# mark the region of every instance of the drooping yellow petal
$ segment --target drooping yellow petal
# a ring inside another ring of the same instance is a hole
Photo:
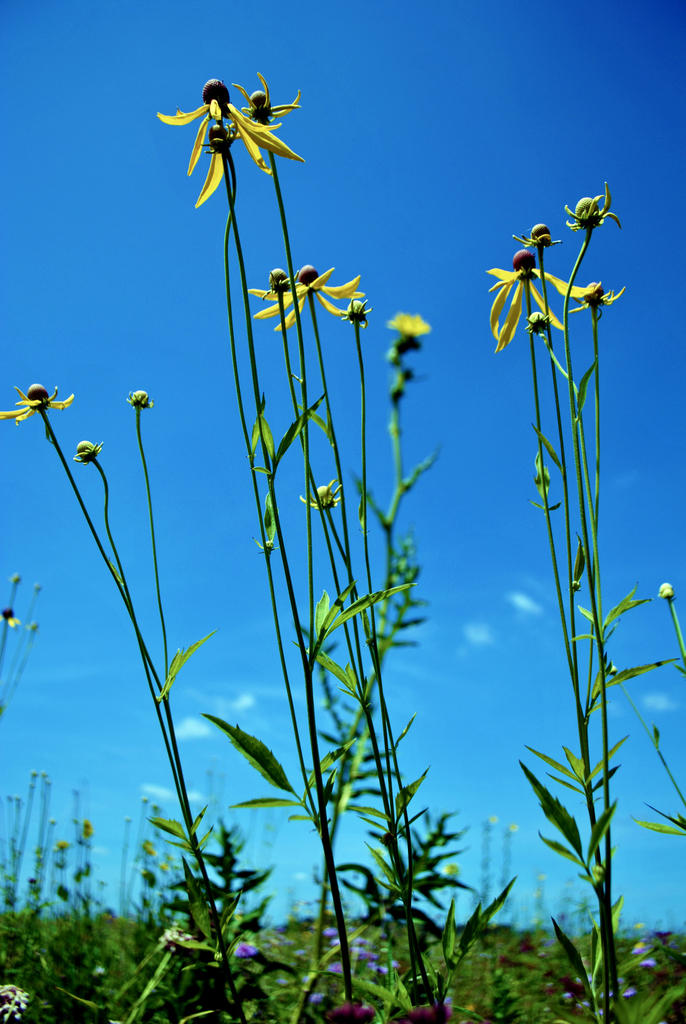
[[[28,396],[23,393],[18,387],[14,386],[14,389],[20,394],[22,401],[28,403],[29,401]],[[16,403],[19,404],[21,403]]]
[[[499,278],[504,281],[512,281],[516,279],[518,275],[516,271],[505,271],[498,269],[492,269],[485,272]]]
[[[303,158],[294,153],[285,143],[272,134],[276,126],[263,126],[247,120],[233,105],[229,104],[230,116],[245,143],[248,136],[255,145],[272,152],[276,155],[303,162]]]
[[[544,314],[546,313],[545,304],[543,298],[534,285],[530,282],[530,291],[539,307]],[[561,330],[563,330],[563,326],[549,307],[547,312],[550,316],[552,325]]]
[[[75,398],[73,393],[68,399],[61,401],[55,401],[51,400],[49,404],[49,409],[55,409],[62,410],[70,406]]]
[[[206,201],[217,188],[223,176],[223,163],[221,154],[217,153],[213,153],[210,163],[209,171],[198,200],[195,205],[197,208]]]
[[[191,113],[184,113],[177,108],[177,115],[164,115],[158,112],[157,115],[159,119],[165,123],[173,125],[185,125],[199,117],[207,113],[210,106],[206,104]]]
[[[512,287],[513,282],[502,283],[501,289],[494,302],[491,310],[490,319],[490,325],[493,334],[497,341],[499,338],[499,318],[509,293]]]
[[[19,409],[11,411],[0,411],[0,420],[9,419],[16,419],[24,414],[26,410],[22,409]]]
[[[247,133],[241,133],[240,128],[236,126],[240,136],[243,141],[250,156],[259,168],[271,176],[271,171],[264,160],[257,145]]]
[[[279,105],[272,107],[273,114],[278,117],[284,116],[296,109],[301,109],[299,101],[301,97],[301,93],[299,89],[297,95],[292,104]]]
[[[196,137],[190,160],[187,174],[190,176],[195,168],[203,147],[208,124],[210,119],[208,115],[201,123]]]
[[[265,319],[280,315],[279,314],[279,304],[277,303],[254,314],[254,319]],[[291,293],[285,293],[283,296],[283,304],[285,310],[293,303],[293,298]]]
[[[520,280],[517,285],[514,296],[499,338],[496,353],[500,351],[509,344],[515,333],[518,322],[521,315],[522,303],[523,282]]]
[[[294,307],[285,319],[285,324],[287,330],[296,322],[296,313]],[[302,314],[306,298],[306,293],[303,293],[299,299],[298,306],[300,312]],[[275,331],[281,331],[281,323],[275,328]]]
[[[232,83],[233,88],[237,88],[249,104],[251,103],[250,96],[247,92],[243,87],[236,83]]]
[[[305,287],[311,287],[312,289],[317,290],[323,286],[326,285],[335,268],[331,268],[325,272],[317,277],[310,285]]]
[[[331,303],[328,299],[323,296],[321,292],[315,292],[316,296],[319,302],[323,305],[326,310],[335,315],[341,316],[345,311],[338,308]]]
[[[358,297],[364,296],[364,293],[356,291],[361,279],[359,274],[355,279],[341,286],[322,287],[322,290],[331,297],[336,299]]]
[[[270,97],[269,88],[267,83],[263,76],[258,72],[257,75],[261,82],[263,86],[265,92],[266,98],[266,106],[269,107],[270,105]]]
[[[565,296],[568,288],[568,283],[552,275],[546,271],[545,274],[545,281],[551,283],[561,295]],[[572,297],[575,297],[583,295],[586,289],[574,286],[573,285],[571,293]],[[540,271],[536,270],[535,273],[540,279]]]

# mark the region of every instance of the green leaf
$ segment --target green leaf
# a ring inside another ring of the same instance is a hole
[[[442,937],[442,944],[445,960],[448,967],[452,969],[454,958],[454,954],[456,938],[455,917],[455,902],[452,898]]]
[[[552,445],[549,441],[536,427],[532,422],[532,426],[539,439],[545,447],[557,468],[561,471],[561,465],[558,457]]]
[[[231,805],[231,808],[263,808],[286,807],[303,807],[302,802],[298,800],[294,801],[273,797],[257,798],[244,802]]]
[[[581,540],[577,535],[578,543],[573,572],[573,580],[578,583],[581,581],[584,572],[586,559],[585,558],[585,554]]]
[[[316,661],[339,680],[351,694],[356,695],[355,675],[348,663],[345,670],[326,654],[322,651],[319,651],[316,656]],[[349,673],[352,673],[352,682],[351,677]]]
[[[323,431],[330,443],[333,443],[331,437],[328,426],[324,421],[317,413],[311,412],[310,416],[313,422]]]
[[[218,631],[214,630],[204,638],[194,643],[186,650],[178,649],[172,660],[169,670],[167,678],[160,694],[155,697],[158,702],[168,699],[168,695],[178,673],[185,664],[196,651],[210,638]]]
[[[659,823],[643,821],[637,819],[633,819],[637,824],[647,829],[666,834],[685,836],[686,834],[686,826],[682,828],[676,828]]]
[[[191,827],[190,832],[190,836],[194,835],[206,812],[208,804],[201,811],[195,819]]]
[[[656,751],[659,749],[660,733],[658,727],[652,722],[653,728],[653,739]]]
[[[358,518],[361,529],[365,529],[365,495],[363,494],[360,498],[358,509]]]
[[[580,606],[577,606],[581,614],[589,621],[595,626],[595,621],[592,612]],[[574,639],[582,639],[586,637],[578,637]]]
[[[570,860],[585,869],[587,868],[583,860],[579,858],[562,844],[554,840],[544,837],[539,831],[539,836],[544,843],[560,855]]]
[[[396,819],[399,821],[404,812],[424,780],[428,772],[428,767],[423,774],[416,780],[407,786],[403,787],[396,795],[395,803],[396,815]]]
[[[569,961],[583,985],[589,999],[593,998],[591,988],[587,976],[587,972],[579,952],[571,941],[559,927],[554,918],[552,918],[553,923],[557,937],[565,952]]]
[[[544,464],[541,475],[541,462],[540,451],[536,454],[535,461],[535,466],[536,472],[534,477],[534,481],[541,497],[545,500],[549,490],[550,484],[550,474],[548,469]]]
[[[353,811],[364,814],[371,815],[382,820],[382,822],[386,822],[390,821],[389,817],[383,812],[368,806],[348,804],[347,809]]]
[[[276,521],[272,501],[271,493],[268,492],[266,496],[265,503],[264,526],[269,541],[273,543],[276,532]]]
[[[605,630],[609,624],[627,611],[644,603],[648,603],[651,599],[633,600],[633,596],[637,589],[637,585],[618,605],[611,609],[605,619],[604,626]]]
[[[613,934],[617,935],[621,913],[624,903],[624,898],[621,894],[612,907],[611,917],[612,921]]]
[[[552,767],[569,778],[576,780],[576,776],[567,768],[558,762],[543,753],[537,751],[533,748],[527,746],[528,749]]]
[[[381,869],[390,884],[389,888],[393,891],[400,891],[396,879],[395,875],[391,867],[387,864],[382,855],[379,851],[372,847],[367,843],[365,843],[377,864]]]
[[[372,593],[359,598],[338,615],[327,628],[326,633],[326,638],[347,620],[360,613],[364,613],[366,609],[379,602],[395,594],[416,586],[414,583],[408,583],[385,590]]]
[[[548,350],[550,356],[554,363],[556,364],[557,368],[564,378],[568,380],[568,375],[560,363],[551,347],[549,341],[545,335],[541,335]],[[574,383],[574,390],[577,391],[576,385]]]
[[[602,839],[608,830],[617,805],[616,801],[610,807],[605,809],[597,820],[593,827],[588,847],[587,858],[589,864],[594,855]]]
[[[583,854],[578,827],[575,820],[557,798],[553,797],[550,793],[536,778],[520,760],[521,766],[539,800],[544,813],[550,822],[555,825],[582,860]]]
[[[576,778],[583,783],[585,780],[585,773],[583,761],[575,755],[567,748],[563,746],[563,749],[568,760],[574,772]]]
[[[312,406],[299,416],[297,420],[293,422],[284,435],[279,445],[279,447],[273,459],[274,469],[295,439],[301,432],[306,424],[326,396],[322,395]]]
[[[403,738],[407,735],[416,717],[416,713],[414,713],[412,717],[408,723],[399,736],[395,743],[395,750],[397,751],[398,746]]]
[[[324,590],[321,598],[316,606],[315,615],[315,632],[318,637],[320,633],[324,622],[329,612],[330,606],[330,601],[328,593]]]
[[[237,726],[232,726],[219,718],[208,714],[202,716],[211,721],[228,736],[234,746],[270,784],[279,789],[295,794],[283,768],[272,753],[263,742],[242,730]]]
[[[672,663],[678,659],[669,659],[623,670],[606,678],[606,688],[624,683],[627,680],[646,673],[664,665]],[[601,681],[600,672],[596,676],[592,693],[592,701],[601,693]]]
[[[615,744],[608,753],[608,763],[616,752],[630,736],[626,736]],[[601,759],[590,774],[589,781],[593,779],[596,775],[603,767],[604,761]]]
[[[261,414],[260,419],[262,431],[262,438],[267,451],[271,459],[273,460],[275,450],[273,436],[271,430],[267,421],[263,414]]]
[[[185,840],[186,836],[184,828],[182,824],[174,819],[150,818],[151,823],[163,831]]]
[[[591,366],[582,377],[578,390],[578,413],[581,413],[586,400],[587,390],[589,383],[597,365],[597,360],[595,360]]]
[[[208,940],[211,936],[210,917],[208,907],[204,896],[197,880],[190,869],[185,859],[186,858],[182,858],[190,908],[194,921]]]
[[[75,1001],[85,1005],[97,1013],[99,1011],[103,1009],[100,1005],[92,1001],[76,996],[67,990],[61,987],[56,985],[56,989],[63,992]],[[16,1011],[20,1013],[22,1011]],[[19,1019],[16,1016],[15,1019]],[[11,1015],[15,1016],[14,1013]]]

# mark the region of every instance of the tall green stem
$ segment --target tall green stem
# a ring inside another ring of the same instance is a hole
[[[168,674],[168,656],[167,637],[160,588],[153,514],[148,470],[142,440],[140,420],[141,408],[137,404],[135,408],[136,420],[136,428],[139,450],[144,473],[148,506],[152,549],[157,597],[160,620],[163,638],[165,674],[165,680]]]

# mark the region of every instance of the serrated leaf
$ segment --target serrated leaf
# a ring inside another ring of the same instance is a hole
[[[399,821],[404,812],[424,780],[428,772],[428,767],[423,774],[416,780],[407,786],[403,787],[396,795],[395,801],[396,819]]]
[[[283,768],[269,748],[261,741],[240,729],[237,725],[232,726],[216,716],[205,714],[202,715],[213,723],[228,736],[234,746],[268,782],[278,789],[295,794]]]
[[[151,823],[161,830],[185,840],[186,838],[186,834],[183,825],[179,822],[173,819],[154,818],[150,818]]]
[[[157,702],[168,699],[168,695],[177,675],[181,669],[190,658],[203,644],[215,634],[218,630],[214,630],[202,639],[194,643],[186,650],[182,649],[178,649],[172,660],[166,680],[161,692],[156,697]]]
[[[578,411],[580,414],[586,401],[587,389],[594,371],[595,371],[597,364],[597,359],[593,363],[583,376],[578,388]]]
[[[379,602],[397,593],[407,590],[417,585],[413,583],[405,584],[382,591],[378,591],[359,598],[339,613],[327,627],[326,632],[326,638],[336,629],[355,615],[363,612],[363,622],[366,609]],[[368,627],[368,620],[365,629],[365,633]]]
[[[326,396],[322,395],[319,399],[293,422],[284,435],[279,445],[279,447],[273,459],[274,469],[295,439],[299,435],[306,424]]]
[[[211,931],[209,910],[203,893],[197,880],[190,869],[185,859],[182,857],[186,885],[188,894],[190,909],[195,922],[208,940],[211,935]]]
[[[532,426],[539,439],[545,447],[557,468],[561,471],[561,465],[558,456],[550,442],[532,422]]]

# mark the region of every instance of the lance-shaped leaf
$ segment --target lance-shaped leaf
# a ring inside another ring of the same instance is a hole
[[[551,443],[536,427],[532,422],[532,426],[539,439],[545,447],[557,468],[561,470],[561,466],[560,461]]]
[[[455,904],[454,899],[451,899],[450,907],[442,935],[442,945],[446,964],[450,970],[454,965],[454,955],[456,939],[455,914]]]
[[[608,753],[608,763],[613,756],[617,751],[629,737],[628,734],[615,744]],[[604,762],[602,758],[597,764],[588,779],[593,779],[603,767]]]
[[[284,435],[273,459],[274,469],[290,446],[299,435],[308,421],[326,396],[322,395],[319,399],[293,422]]]
[[[268,782],[278,789],[295,794],[283,768],[272,753],[263,742],[242,730],[237,726],[232,726],[219,718],[208,714],[202,715],[211,721],[228,736],[234,746]]]
[[[321,598],[316,606],[315,613],[315,634],[318,636],[329,613],[330,607],[330,601],[328,593],[324,590]]]
[[[575,820],[557,798],[553,797],[550,793],[520,760],[520,765],[536,794],[540,802],[542,810],[550,822],[555,825],[572,847],[579,857],[583,860],[583,852],[578,827]]]
[[[333,606],[327,617],[326,632],[318,641],[318,645],[345,622],[356,615],[362,613],[365,627],[365,634],[369,628],[368,620],[365,616],[366,609],[392,595],[408,589],[417,584],[409,583],[385,590],[372,593],[359,598],[339,613],[332,620],[331,616],[338,602]]]
[[[562,844],[555,840],[550,839],[544,836],[539,831],[539,836],[544,843],[560,855],[572,861],[572,862],[586,870],[587,867],[583,860],[575,855],[575,854]]]
[[[356,675],[348,663],[344,669],[340,666],[327,655],[323,651],[319,651],[316,656],[316,661],[324,668],[337,678],[343,685],[353,696],[357,696],[356,691]]]
[[[303,807],[302,801],[296,800],[290,800],[273,797],[258,798],[232,805],[230,805],[232,809],[236,808],[245,809],[288,807]]]
[[[576,779],[576,777],[569,769],[550,757],[532,748],[527,746],[528,749],[562,774],[571,779]]]
[[[587,853],[587,862],[590,862],[602,840],[608,830],[617,805],[616,801],[610,807],[604,810],[597,820],[593,827]]]
[[[403,787],[396,795],[396,819],[399,821],[411,800],[423,782],[428,772],[428,767],[423,774],[416,780],[407,786]]]
[[[594,361],[590,368],[585,373],[582,378],[578,388],[578,413],[580,414],[585,404],[588,386],[597,365],[597,361]]]
[[[273,461],[275,448],[272,432],[266,419],[262,412],[256,419],[252,432],[251,443],[252,454],[254,455],[261,436],[267,452]]]
[[[633,596],[637,589],[637,585],[618,605],[611,609],[604,621],[604,630],[609,624],[627,611],[644,603],[648,603],[651,599],[647,599],[633,600]]]
[[[536,453],[535,462],[535,466],[536,472],[534,478],[535,484],[540,495],[545,500],[550,487],[550,474],[547,466],[543,465],[541,470],[541,460],[540,451]]]
[[[619,685],[632,678],[646,673],[664,665],[670,664],[678,659],[668,659],[653,663],[626,669],[619,672],[606,678],[606,689],[612,686]],[[599,672],[595,679],[592,694],[592,699],[595,700],[601,692],[601,677]]]
[[[585,778],[585,771],[583,761],[567,748],[562,746],[568,761],[576,777],[579,781],[583,782]]]
[[[196,651],[212,636],[217,632],[214,630],[204,638],[191,645],[187,650],[179,649],[174,656],[170,665],[167,678],[161,692],[156,698],[158,702],[168,699],[168,695],[178,673],[185,664]]]
[[[209,910],[203,893],[197,880],[190,869],[185,859],[186,858],[182,858],[186,885],[188,894],[190,909],[195,922],[208,940],[211,936],[211,931]]]
[[[191,827],[190,832],[191,835],[194,835],[206,812],[208,804],[199,812]]]
[[[271,493],[267,493],[265,501],[264,526],[267,537],[270,542],[273,543],[276,532],[276,520],[273,507]]]
[[[380,868],[387,879],[389,884],[384,883],[380,880],[381,884],[392,891],[398,893],[400,891],[394,871],[387,863],[380,852],[366,843],[365,843]]]
[[[565,952],[569,961],[583,985],[587,996],[591,1001],[593,997],[586,970],[579,952],[571,941],[560,928],[553,917],[552,920],[557,937]]]
[[[173,819],[154,818],[150,818],[151,823],[163,831],[182,839],[187,839],[183,825],[179,822]]]
[[[395,742],[395,748],[396,752],[401,740],[406,736],[414,722],[417,713],[414,713],[410,720],[404,729],[403,729],[398,738]]]

